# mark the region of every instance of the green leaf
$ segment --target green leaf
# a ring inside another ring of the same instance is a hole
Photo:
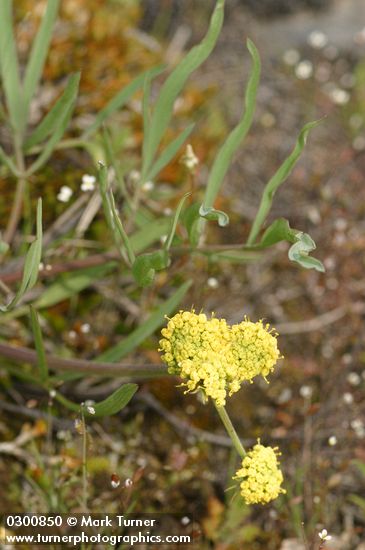
[[[317,259],[308,255],[313,250],[317,248],[313,240],[308,234],[299,232],[297,234],[297,242],[291,246],[288,252],[289,259],[296,262],[303,267],[307,269],[314,269],[320,272],[324,272],[325,270],[324,265]]]
[[[186,81],[194,70],[196,70],[206,59],[214,48],[222,27],[224,15],[224,0],[217,0],[215,8],[211,18],[209,29],[206,35],[200,44],[191,49],[178,65],[172,72],[163,85],[155,105],[148,131],[148,141],[144,142],[143,153],[143,160],[141,182],[145,181],[146,176],[149,172],[160,143],[172,117],[174,102],[181,91]]]
[[[204,253],[209,257],[210,262],[220,262],[225,261],[229,262],[233,264],[243,264],[251,262],[256,262],[260,259],[261,255],[260,253],[252,251],[240,250],[233,249],[219,252],[208,253]]]
[[[195,202],[188,207],[184,212],[182,218],[183,223],[188,233],[189,240],[192,246],[197,246],[199,237],[197,230],[197,225],[200,218],[199,210],[201,206],[199,202]]]
[[[251,229],[247,242],[248,245],[253,245],[269,212],[272,204],[275,193],[281,184],[288,178],[297,162],[298,161],[303,150],[310,130],[319,124],[322,120],[318,120],[306,124],[302,129],[298,137],[295,147],[291,153],[281,165],[275,174],[269,181],[265,187],[261,200],[260,205]]]
[[[60,120],[65,113],[69,108],[71,104],[76,101],[80,77],[80,73],[77,73],[70,76],[65,89],[61,96],[57,101],[52,108],[42,120],[26,141],[25,146],[26,151],[44,140],[52,133],[56,131],[60,123]]]
[[[191,195],[191,193],[187,191],[180,200],[173,219],[170,231],[168,235],[164,246],[164,250],[167,251],[169,250],[173,240],[173,238],[175,234],[177,224],[182,208],[187,197]]]
[[[8,110],[10,116],[10,120],[14,130],[20,137],[23,133],[26,123],[24,104],[19,74],[19,66],[13,30],[12,5],[12,0],[0,0],[0,65],[2,81]]]
[[[57,281],[46,288],[39,299],[35,303],[35,307],[38,309],[42,309],[51,307],[62,301],[66,300],[86,289],[96,281],[104,277],[113,270],[116,264],[115,262],[108,262],[106,264],[78,270],[78,271],[60,276]]]
[[[151,169],[146,176],[146,180],[151,180],[155,178],[155,177],[175,156],[184,143],[190,135],[195,125],[196,124],[192,123],[176,137],[173,141],[169,143],[156,161],[153,165]]]
[[[74,82],[72,89],[74,93],[70,95],[67,102],[65,102],[63,110],[60,114],[57,123],[52,130],[51,136],[45,145],[41,153],[27,171],[27,176],[29,176],[36,172],[48,159],[52,153],[55,147],[64,134],[72,115],[75,106],[80,78],[80,72],[70,77]]]
[[[325,271],[323,264],[317,259],[309,256],[310,252],[316,249],[316,246],[312,238],[307,234],[290,227],[288,220],[283,218],[279,218],[272,223],[266,230],[258,246],[261,248],[265,248],[273,245],[281,241],[286,241],[292,244],[288,252],[289,259],[298,263],[303,267],[307,269],[315,269],[321,272]]]
[[[158,66],[143,73],[136,78],[119,92],[109,101],[105,107],[100,110],[96,116],[94,121],[85,131],[82,136],[83,139],[92,133],[97,131],[108,117],[125,105],[136,91],[143,86],[147,75],[154,77],[161,73],[165,68],[165,66]]]
[[[13,161],[5,152],[1,146],[0,147],[0,161],[9,169],[12,174],[16,176],[18,175],[18,171]]]
[[[244,101],[244,109],[239,122],[229,135],[216,156],[210,172],[204,199],[204,204],[207,208],[212,206],[223,182],[223,180],[231,164],[233,156],[241,145],[251,126],[255,110],[256,102],[257,90],[260,78],[261,65],[258,51],[252,41],[247,39],[247,47],[252,58],[253,64],[251,74],[246,89]]]
[[[110,416],[116,414],[122,410],[129,402],[138,389],[137,384],[129,383],[122,386],[101,402],[90,405],[95,412],[95,414],[90,413],[87,407],[83,406],[83,414],[88,418]],[[75,412],[80,412],[81,405],[71,401],[57,391],[56,398],[58,401],[69,409]]]
[[[283,218],[279,218],[272,223],[266,230],[260,242],[260,247],[268,247],[281,241],[287,241],[294,244],[297,240],[298,231],[294,229],[290,228],[289,221]]]
[[[167,217],[163,218],[160,218],[147,223],[139,230],[134,233],[130,238],[131,244],[135,253],[139,253],[144,250],[154,242],[160,239],[162,236],[167,234],[171,225],[171,217]]]
[[[8,311],[14,307],[24,295],[24,294],[34,286],[38,278],[39,266],[41,260],[42,246],[42,201],[39,197],[37,207],[36,236],[36,238],[31,245],[26,255],[22,280],[19,288],[15,296],[8,306],[0,306],[0,311]]]
[[[41,328],[39,322],[37,311],[30,305],[30,314],[32,330],[34,338],[34,341],[38,359],[38,365],[41,384],[47,382],[49,374],[48,369],[45,352],[43,341]]]
[[[54,25],[59,9],[60,0],[48,0],[45,12],[43,16],[41,24],[33,43],[29,60],[26,69],[23,84],[25,108],[28,112],[30,102],[38,86],[43,70],[45,61],[48,51]]]
[[[165,316],[171,314],[178,306],[188,290],[192,283],[192,281],[188,280],[179,287],[173,295],[159,306],[155,312],[151,314],[147,320],[122,341],[99,356],[97,360],[112,362],[118,361],[127,355],[138,347],[140,343],[150,336],[157,329],[165,322]]]
[[[113,194],[108,183],[108,174],[106,166],[99,162],[99,184],[103,207],[107,223],[110,229],[116,245],[122,256],[126,260],[132,265],[135,260],[135,256],[132,244],[125,230],[116,208]],[[125,250],[127,257],[125,258]]]
[[[169,262],[168,252],[164,250],[160,250],[150,253],[143,254],[137,257],[132,266],[132,272],[137,283],[143,287],[149,286],[153,282],[156,271],[160,271],[168,266]]]
[[[211,207],[206,207],[205,205],[201,205],[199,209],[199,216],[207,220],[212,221],[218,221],[218,226],[223,227],[229,224],[229,219],[228,215],[224,212],[220,210],[217,210]]]

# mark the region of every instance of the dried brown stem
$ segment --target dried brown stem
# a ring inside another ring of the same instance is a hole
[[[138,365],[130,365],[119,363],[112,363],[92,361],[81,359],[66,359],[47,354],[46,359],[47,363],[50,368],[63,372],[77,372],[82,374],[107,376],[126,377],[135,379],[142,378],[153,378],[167,375],[166,366],[154,364]],[[38,364],[38,360],[37,353],[29,348],[11,346],[0,342],[0,356],[19,362],[25,362],[34,365]]]

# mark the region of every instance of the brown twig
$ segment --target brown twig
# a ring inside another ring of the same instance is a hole
[[[46,361],[49,367],[59,371],[81,373],[81,374],[109,376],[127,377],[135,379],[143,378],[153,378],[167,375],[166,367],[157,364],[135,365],[128,365],[120,363],[113,363],[93,361],[82,359],[66,359],[47,354]],[[38,365],[38,360],[37,353],[29,348],[11,346],[0,342],[0,356],[19,362],[25,362],[34,365]]]

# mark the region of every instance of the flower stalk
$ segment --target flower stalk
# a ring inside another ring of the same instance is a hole
[[[234,446],[237,452],[242,459],[246,456],[246,452],[234,427],[226,410],[224,406],[219,406],[215,403],[214,403],[217,411],[228,434],[231,439]]]

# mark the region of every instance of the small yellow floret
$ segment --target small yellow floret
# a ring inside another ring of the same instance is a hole
[[[238,325],[229,326],[225,319],[215,318],[213,314],[209,320],[204,313],[197,314],[193,311],[181,311],[168,321],[167,327],[162,329],[161,333],[163,337],[159,343],[163,361],[167,364],[169,373],[177,375],[186,380],[184,384],[188,391],[203,390],[206,396],[214,399],[219,407],[225,405],[227,392],[230,396],[239,390],[243,381],[250,381],[256,376],[260,374],[265,377],[272,371],[280,355],[277,345],[276,334],[261,322],[255,323],[245,320]]]
[[[241,494],[247,504],[265,504],[277,498],[280,494],[286,491],[280,487],[283,481],[283,476],[279,467],[278,456],[278,448],[266,447],[262,445],[258,442],[247,454],[242,461],[242,468],[237,471],[233,479],[242,479],[240,486],[241,490]]]

